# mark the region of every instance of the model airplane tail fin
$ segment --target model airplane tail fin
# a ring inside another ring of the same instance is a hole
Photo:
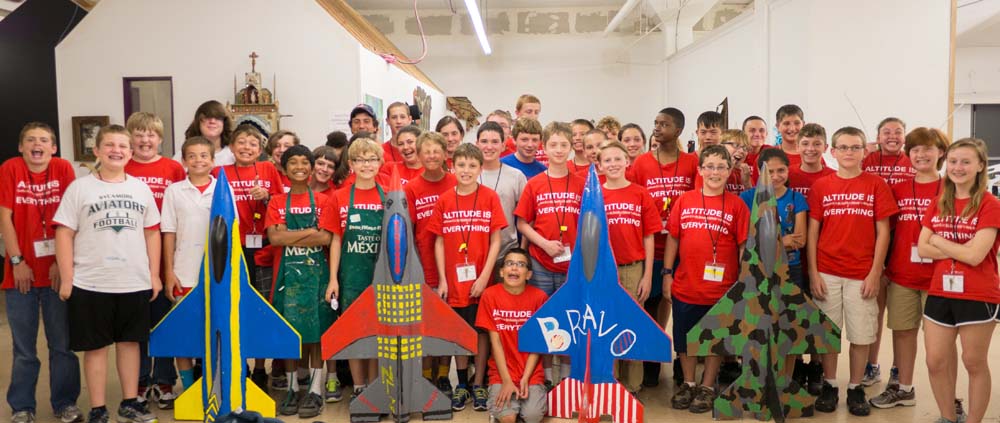
[[[588,385],[581,381],[571,377],[563,379],[548,395],[549,410],[547,415],[559,418],[570,419],[577,413],[579,419],[584,420],[584,416],[595,416],[599,418],[606,415],[611,416],[613,423],[644,423],[644,406],[622,385],[618,383],[609,383],[589,384],[590,394],[590,401],[587,409],[581,409],[583,405],[582,401]],[[597,421],[588,419],[585,421]]]
[[[206,294],[204,284],[198,284],[174,306],[162,320],[154,326],[150,335],[149,346],[149,354],[153,357],[202,357],[206,350],[204,336],[199,336],[204,329],[206,318]]]
[[[333,359],[353,358],[360,359],[377,358],[377,352],[375,331],[371,325],[377,324],[379,318],[376,314],[374,286],[366,288],[361,294],[324,333],[321,339],[321,356],[324,360]]]
[[[241,284],[239,308],[241,316],[253,316],[252,320],[245,317],[240,339],[242,349],[245,356],[250,357],[285,358],[292,359],[300,357],[301,349],[300,337],[296,330],[253,288],[247,283]],[[248,383],[248,392],[250,387]]]

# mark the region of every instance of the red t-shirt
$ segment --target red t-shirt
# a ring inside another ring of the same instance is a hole
[[[694,154],[679,152],[678,158],[675,162],[665,165],[660,165],[656,157],[657,150],[643,154],[637,157],[632,167],[632,172],[629,176],[631,181],[645,188],[653,198],[660,212],[661,221],[666,222],[673,202],[683,193],[694,189],[695,180],[698,173],[698,158]],[[653,256],[657,260],[662,260],[666,238],[666,234],[661,233],[654,236],[655,251]]]
[[[825,166],[819,172],[804,172],[797,166],[789,169],[788,183],[788,188],[801,194],[808,199],[811,188],[815,182],[817,180],[822,177],[837,172],[833,169]]]
[[[917,244],[922,226],[922,220],[931,204],[937,197],[940,192],[941,186],[941,180],[927,183],[917,183],[911,178],[891,186],[893,194],[900,212],[893,217],[893,238],[888,256],[889,260],[885,272],[886,277],[895,283],[913,289],[928,290],[934,266],[930,263],[914,263],[911,256]]]
[[[960,261],[948,259],[935,261],[933,275],[928,293],[935,296],[958,299],[981,301],[995,304],[1000,303],[1000,277],[998,271],[997,255],[1000,244],[1000,236],[997,236],[989,252],[978,266],[971,266]],[[979,230],[990,228],[1000,228],[1000,200],[986,193],[976,214],[968,219],[951,216],[939,217],[937,203],[934,201],[924,217],[923,226],[931,229],[934,233],[956,243],[965,243],[972,239]],[[964,278],[963,293],[944,291],[943,276],[952,272],[952,265],[955,272],[961,272]],[[970,199],[955,199],[955,213],[960,215]]]
[[[287,193],[276,195],[270,199],[265,220],[265,229],[273,226],[286,224],[286,199],[291,194],[291,208],[293,214],[303,214],[312,212],[308,193],[294,194]],[[326,194],[313,191],[313,197],[317,213],[315,224],[317,228],[333,233],[337,223],[333,213],[328,212],[331,208],[331,199]],[[275,246],[273,261],[273,268],[278,269],[283,253],[282,247]]]
[[[746,163],[750,166],[751,170],[751,183],[756,185],[759,175],[759,171],[758,160],[761,153],[765,150],[770,148],[774,148],[774,146],[764,144],[760,146],[759,151],[755,153],[753,152],[748,152],[744,161]]]
[[[749,224],[749,211],[739,196],[728,192],[714,196],[703,196],[700,190],[683,193],[672,208],[668,223],[670,234],[678,239],[680,263],[676,270],[671,291],[672,296],[687,304],[702,305],[713,305],[732,287],[740,272],[739,246],[746,241]],[[705,267],[714,261],[725,265],[722,282],[705,281]],[[713,260],[713,239],[716,252]]]
[[[652,198],[646,190],[637,184],[632,183],[623,188],[615,189],[602,188],[608,225],[609,237],[617,265],[623,265],[646,259],[643,243],[643,237],[660,232],[662,225],[659,214],[660,210]]]
[[[350,208],[350,198],[352,186],[348,185],[334,192],[332,196],[332,202],[333,207],[337,212],[334,217],[336,221],[332,231],[339,235],[343,236],[348,222],[348,215]],[[383,210],[383,205],[382,200],[376,187],[368,189],[355,189],[354,208],[365,210]]]
[[[914,177],[916,173],[908,156],[902,152],[894,156],[890,155],[886,155],[881,152],[876,152],[867,155],[862,162],[862,169],[866,172],[875,174],[881,177],[891,186],[909,178]]]
[[[813,186],[807,198],[810,218],[820,221],[821,226],[817,248],[817,267],[820,272],[850,279],[863,280],[872,269],[876,238],[875,226],[877,221],[891,217],[899,211],[891,190],[887,184],[878,176],[862,172],[859,176],[846,180],[835,173],[818,179]]]
[[[52,158],[46,171],[35,173],[31,172],[21,156],[9,159],[0,166],[0,207],[12,210],[12,222],[17,236],[18,246],[26,264],[33,270],[34,278],[33,287],[50,287],[49,271],[55,260],[55,255],[36,258],[34,242],[45,239],[54,239],[55,225],[52,220],[66,189],[75,178],[75,172],[71,163],[64,159],[56,157]],[[4,274],[1,289],[14,289],[13,267],[10,263],[9,251],[4,264]]]
[[[413,226],[414,241],[424,271],[425,281],[431,288],[437,288],[439,281],[434,252],[434,246],[436,235],[428,230],[428,226],[435,207],[439,200],[440,194],[455,187],[457,183],[456,177],[450,173],[445,173],[444,177],[438,181],[432,182],[420,177],[415,178],[403,188],[408,202],[408,208]]]
[[[507,224],[502,206],[497,194],[487,187],[480,185],[475,193],[459,196],[454,188],[441,194],[428,224],[428,231],[442,237],[444,241],[445,275],[448,286],[447,301],[450,306],[458,308],[478,303],[479,299],[469,296],[475,279],[459,283],[457,269],[459,265],[470,264],[475,266],[476,278],[484,272],[491,272],[493,267],[486,269],[486,260],[489,253],[491,234],[505,228]],[[463,243],[467,247],[463,253],[462,249]]]
[[[182,165],[176,161],[165,157],[162,157],[154,162],[146,163],[139,163],[133,159],[128,162],[125,167],[125,171],[128,175],[133,176],[144,182],[152,191],[158,210],[161,210],[165,191],[168,186],[174,183],[186,179],[186,173]]]
[[[505,150],[501,153],[501,157],[504,157],[508,155],[516,153],[516,146],[515,142],[513,138],[508,138],[505,142]]]
[[[801,157],[800,153],[788,153],[786,150],[786,155],[789,160],[789,169],[796,169],[800,167],[801,163]]]
[[[417,168],[409,168],[402,162],[396,162],[388,163],[388,162],[380,168],[380,175],[387,180],[391,178],[393,168],[398,172],[402,185],[406,185],[409,181],[419,177],[423,172],[424,170],[422,166]]]
[[[476,320],[476,326],[489,331],[498,332],[508,372],[512,382],[517,386],[524,374],[529,353],[520,352],[518,346],[518,333],[523,324],[544,304],[548,297],[542,290],[529,285],[525,286],[525,290],[519,295],[510,294],[502,284],[491,286],[485,290],[481,297]],[[502,380],[497,368],[495,358],[491,355],[488,361],[489,384],[502,384]],[[544,374],[540,361],[534,368],[528,382],[530,386],[544,383]]]
[[[542,145],[545,143],[540,142],[539,146],[535,154],[535,159],[542,164],[547,167],[549,167],[549,161],[547,156]]]
[[[402,156],[398,149],[393,145],[389,142],[383,142],[382,146],[384,154],[384,162],[387,163],[402,161]]]
[[[246,234],[252,234],[265,235],[264,216],[267,211],[267,202],[253,199],[250,191],[258,182],[273,197],[284,193],[284,188],[279,173],[271,162],[257,162],[252,166],[238,166],[234,164],[213,169],[212,174],[217,177],[220,169],[224,169],[229,184],[232,189],[240,222],[240,231],[241,239],[245,246]]]
[[[528,222],[543,237],[550,240],[559,240],[572,249],[575,241],[585,179],[571,173],[564,177],[549,177],[547,170],[531,178],[526,185],[514,213],[515,216]],[[529,242],[529,251],[531,256],[551,272],[567,273],[569,260],[557,264],[541,247]],[[561,232],[561,226],[567,230]]]
[[[580,165],[576,164],[572,159],[567,162],[567,167],[570,172],[582,177],[586,179],[590,166],[590,162],[584,165]]]
[[[283,187],[285,192],[289,191],[291,187],[291,182],[287,175],[279,171],[279,176]]]

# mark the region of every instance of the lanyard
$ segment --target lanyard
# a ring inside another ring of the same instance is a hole
[[[712,245],[713,259],[713,263],[717,261],[717,249],[718,243],[721,238],[721,235],[717,238],[710,227],[710,224],[707,215],[707,208],[704,191],[704,186],[701,190],[701,194],[704,212],[703,216],[706,226],[706,231],[708,231]],[[726,193],[723,191],[722,198],[720,225],[725,225],[725,203]]]
[[[317,227],[318,211],[315,205],[314,195],[311,188],[307,188],[309,197],[310,205],[310,213],[312,216],[312,223],[308,226],[312,228]],[[290,191],[286,197],[286,203],[285,207],[286,215],[286,227],[288,218],[291,214],[291,199],[292,195]]]
[[[499,168],[495,183],[493,189],[496,192],[498,188],[499,183],[501,179],[503,167],[503,163]],[[483,182],[483,178],[482,171],[479,176],[479,183],[482,184]],[[478,186],[477,188],[477,193],[478,191]]]
[[[898,154],[893,162],[889,172],[888,176],[886,177],[887,183],[891,183],[892,177],[899,161],[903,154]],[[884,153],[880,151],[879,154],[879,171],[882,171]]]
[[[656,151],[656,161],[658,170],[664,187],[663,210],[669,218],[669,213],[671,205],[670,191],[668,189],[668,185],[666,181],[664,181],[665,177],[663,171],[663,165],[660,164],[659,157],[660,157],[658,148]],[[678,151],[676,159],[674,163],[674,174],[670,183],[673,184],[678,175],[680,162],[680,151]]]
[[[918,222],[923,222],[923,214],[917,201],[916,184],[916,177],[911,182],[911,190],[914,201],[914,205],[918,218]],[[930,199],[932,200],[938,196],[941,186],[940,181],[936,181],[938,182],[934,196]]]
[[[34,191],[31,191],[30,194],[35,201],[35,206],[40,212],[42,223],[43,239],[48,238],[47,233],[48,224],[47,220],[48,202],[48,197],[50,193],[50,187],[49,186],[50,180],[51,162],[45,172],[45,180],[41,194],[41,199],[36,195]],[[28,178],[29,186],[32,185],[33,179],[32,173],[29,168],[28,173]],[[97,178],[102,180],[98,171]]]
[[[462,240],[462,242],[459,247],[459,252],[464,253],[467,261],[468,257],[468,244],[470,240],[472,231],[472,216],[468,218],[467,222],[463,222],[462,213],[460,202],[461,196],[458,192],[458,188],[455,186],[456,200],[455,208],[457,213],[457,217],[459,221],[459,230]],[[470,212],[476,209],[478,202],[478,197],[481,185],[477,183],[477,187],[474,194],[472,207],[468,208]],[[468,231],[464,230],[467,225],[468,227]]]
[[[251,210],[253,213],[251,225],[251,233],[256,234],[258,233],[257,223],[261,218],[260,208],[261,202],[258,200],[251,199]],[[242,189],[242,183],[243,181],[240,175],[238,164],[233,164],[233,168],[235,176]],[[259,180],[259,175],[255,164],[250,166],[253,167],[255,180]]]
[[[556,218],[559,225],[559,231],[560,242],[563,242],[564,233],[569,229],[565,223],[565,216],[567,212],[567,208],[568,198],[564,197],[562,203],[562,215],[557,207],[555,211]],[[554,192],[550,175],[546,169],[545,174],[549,185],[550,195],[554,196]],[[566,174],[566,187],[563,192],[568,194],[569,190],[570,174]]]

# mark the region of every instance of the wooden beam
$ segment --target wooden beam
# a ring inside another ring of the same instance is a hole
[[[81,8],[88,12],[89,12],[95,7],[99,0],[71,0]]]
[[[947,109],[948,113],[947,128],[948,137],[953,139],[954,135],[953,131],[954,127],[955,93],[956,51],[957,38],[956,34],[957,8],[957,0],[950,0],[950,32],[949,55],[948,104]]]
[[[382,33],[362,16],[344,0],[315,0],[325,10],[353,36],[365,48],[377,54],[383,53],[392,54],[398,57],[407,57]],[[444,92],[435,84],[416,65],[404,64],[396,62],[395,66],[422,82],[442,93]]]

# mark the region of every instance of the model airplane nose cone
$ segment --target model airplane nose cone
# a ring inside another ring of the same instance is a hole
[[[586,280],[591,281],[594,277],[599,249],[601,224],[595,213],[588,211],[583,214],[580,219],[579,229],[581,235],[579,248],[582,254],[583,260],[583,268]]]
[[[209,252],[211,260],[213,280],[216,283],[221,283],[226,267],[226,263],[229,258],[229,248],[228,244],[229,238],[229,229],[223,216],[217,215],[213,220],[210,226],[209,241],[210,239]]]

